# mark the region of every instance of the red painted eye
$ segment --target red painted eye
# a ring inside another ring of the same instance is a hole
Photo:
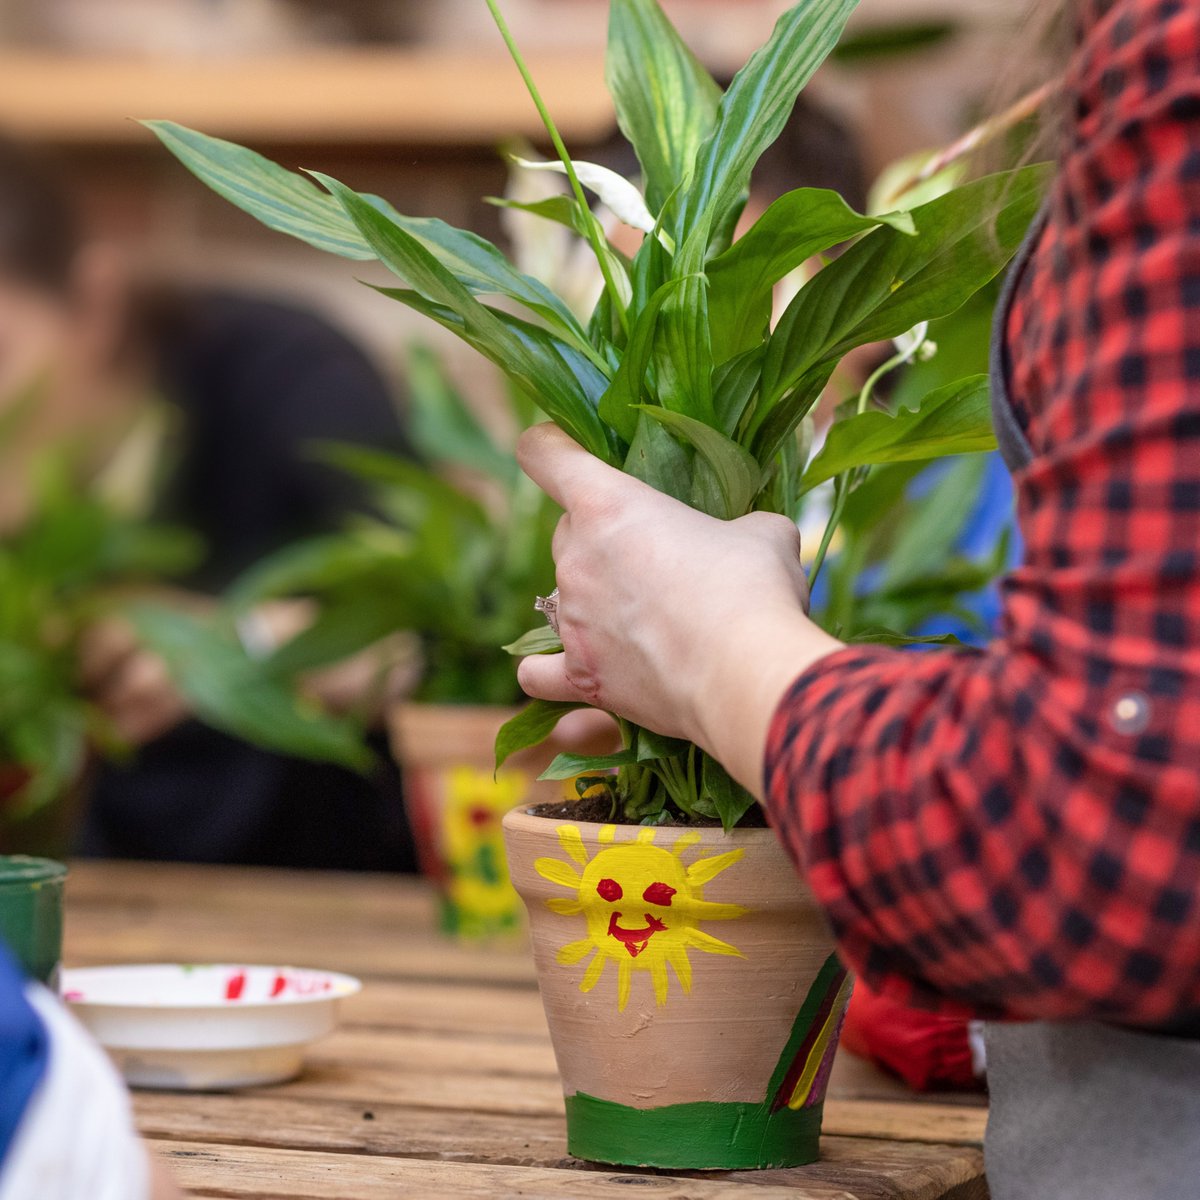
[[[621,886],[614,880],[606,878],[599,881],[597,885],[597,891],[603,900],[612,903],[622,898],[623,892]]]
[[[661,906],[670,906],[677,890],[664,883],[656,881],[646,888],[643,894],[643,899],[649,903]]]

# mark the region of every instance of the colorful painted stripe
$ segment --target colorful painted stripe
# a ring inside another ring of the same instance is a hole
[[[779,1079],[779,1067],[772,1081],[774,1092],[771,1104],[772,1112],[786,1108],[796,1109],[820,1102],[836,1048],[838,1035],[853,982],[844,967],[831,955],[819,973],[802,1005],[780,1065],[787,1059],[787,1066]]]

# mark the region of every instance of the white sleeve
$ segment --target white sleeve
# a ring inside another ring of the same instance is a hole
[[[49,1034],[49,1054],[45,1075],[31,1097],[0,1171],[0,1200],[148,1200],[150,1184],[148,1154],[134,1128],[128,1094],[118,1074],[101,1049],[52,994],[40,985],[30,984],[25,993]]]

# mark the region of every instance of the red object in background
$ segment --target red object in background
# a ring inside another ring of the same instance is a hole
[[[30,772],[25,768],[20,766],[0,764],[0,805],[15,796],[30,780]]]
[[[975,1073],[967,1020],[945,1016],[909,1007],[869,991],[858,981],[852,994],[841,1036],[841,1045],[846,1049],[894,1073],[916,1090],[964,1089],[983,1090],[984,1079]]]

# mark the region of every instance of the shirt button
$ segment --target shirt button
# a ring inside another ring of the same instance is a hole
[[[1146,696],[1138,692],[1132,692],[1121,696],[1113,705],[1110,714],[1110,722],[1115,731],[1121,734],[1133,736],[1142,733],[1148,726],[1151,713],[1149,701]]]

